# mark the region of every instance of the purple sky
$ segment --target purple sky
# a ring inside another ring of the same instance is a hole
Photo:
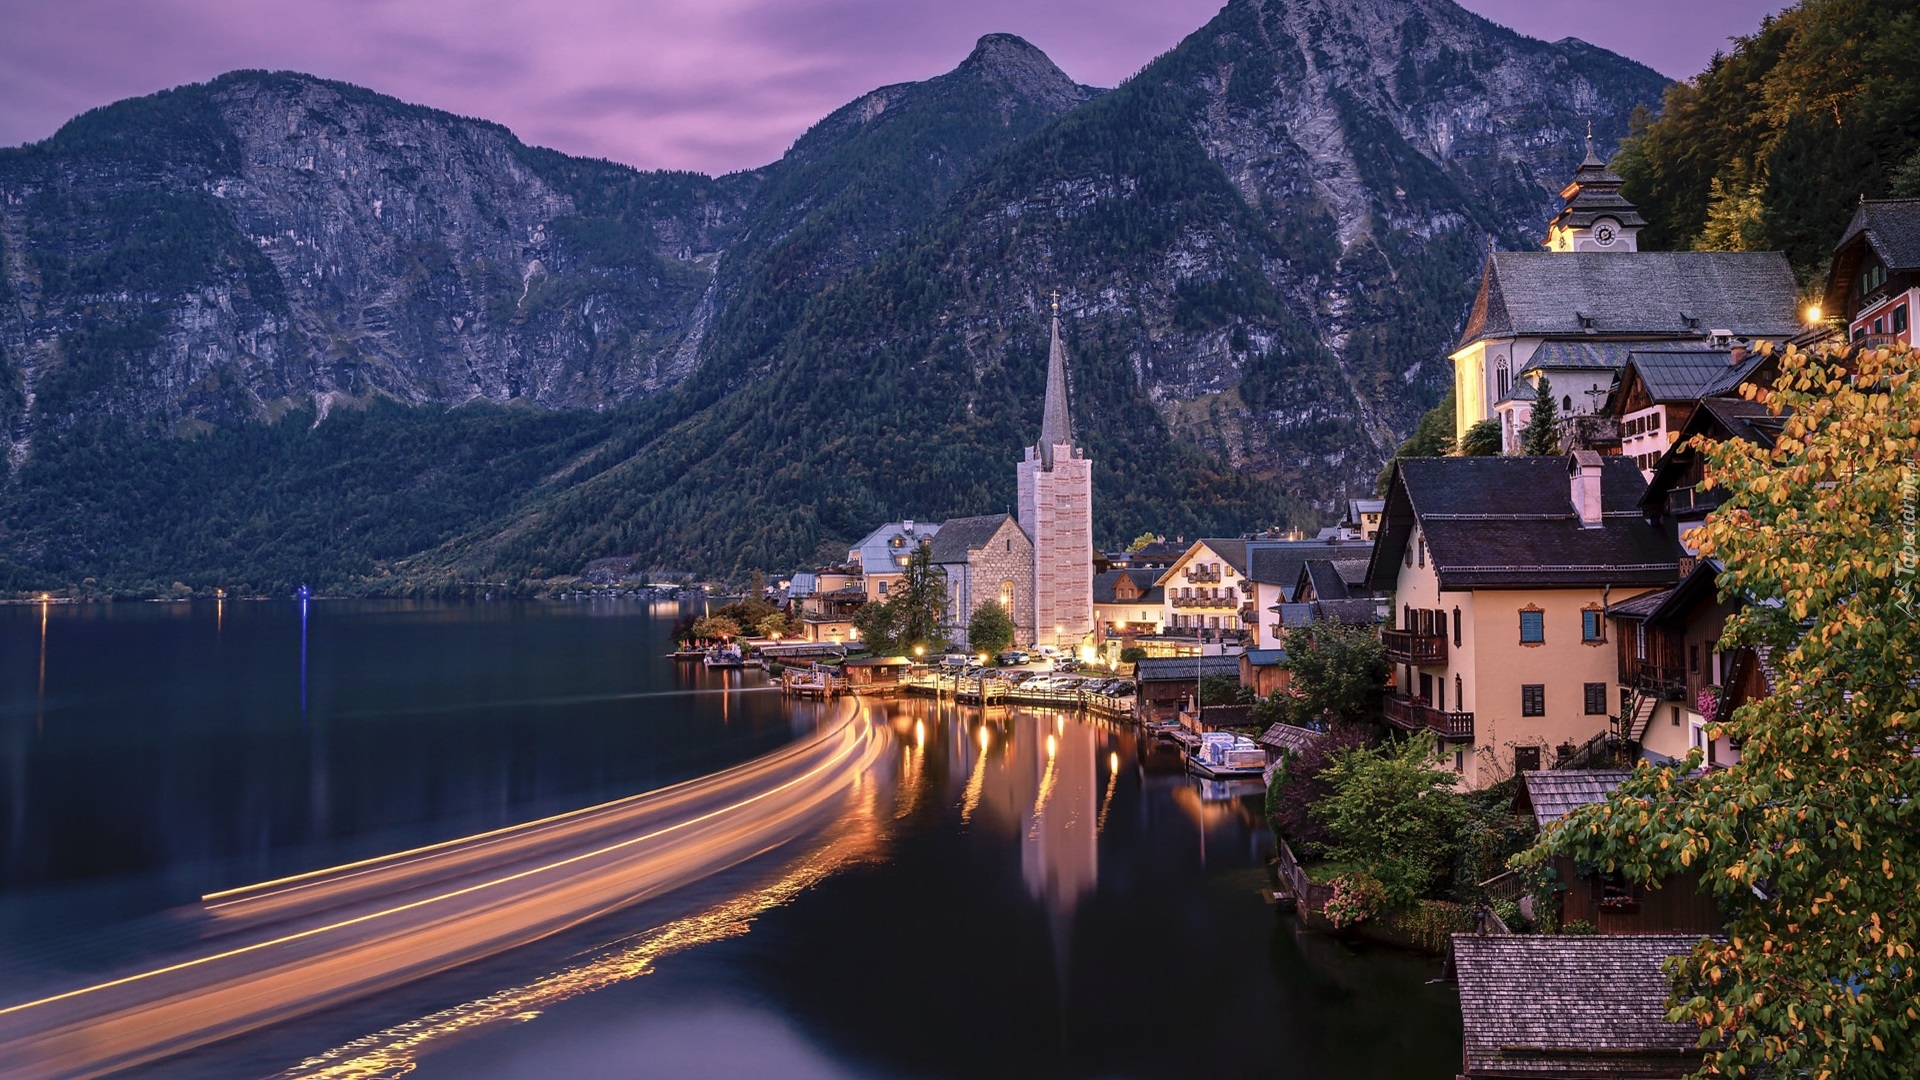
[[[294,69],[364,85],[409,101],[503,122],[529,143],[651,167],[721,172],[766,164],[826,113],[876,86],[937,75],[962,60],[979,34],[1015,32],[1042,48],[1077,81],[1110,87],[1205,23],[1224,0],[351,0],[0,0],[0,146],[45,138],[68,118],[93,106],[242,68]],[[1465,7],[1544,40],[1573,35],[1641,61],[1674,78],[1697,73],[1731,35],[1750,33],[1782,0],[1464,0]]]

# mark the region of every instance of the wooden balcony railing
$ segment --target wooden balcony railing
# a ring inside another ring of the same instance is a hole
[[[1707,513],[1724,503],[1729,496],[1728,491],[1724,486],[1707,489],[1697,486],[1671,489],[1667,496],[1667,508],[1669,513],[1676,516]]]
[[[1625,681],[1628,685],[1645,694],[1655,695],[1664,700],[1673,701],[1685,699],[1686,693],[1686,679],[1684,670],[1676,665],[1663,665],[1644,660],[1635,660],[1625,675]]]
[[[1222,579],[1220,572],[1202,567],[1189,567],[1185,572],[1186,580],[1197,583],[1218,582]]]
[[[1474,714],[1470,712],[1438,710],[1422,700],[1390,695],[1384,700],[1384,709],[1387,720],[1394,725],[1410,731],[1431,730],[1444,739],[1469,740],[1474,739]]]
[[[1447,641],[1445,635],[1404,630],[1390,630],[1382,630],[1382,639],[1389,661],[1429,666],[1444,665],[1447,661]]]

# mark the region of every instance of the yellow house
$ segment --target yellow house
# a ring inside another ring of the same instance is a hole
[[[1244,609],[1252,604],[1252,584],[1247,575],[1248,541],[1240,539],[1215,538],[1195,540],[1179,558],[1158,576],[1153,585],[1163,591],[1162,623],[1167,633],[1212,641],[1239,640]]]
[[[1636,504],[1646,484],[1631,460],[1583,451],[1564,457],[1460,457],[1404,459],[1395,466],[1381,531],[1368,568],[1368,585],[1392,593],[1391,628],[1382,632],[1396,683],[1385,704],[1388,722],[1408,730],[1431,730],[1440,737],[1443,757],[1469,787],[1482,788],[1523,770],[1551,767],[1559,753],[1612,730],[1621,698],[1616,648],[1608,641],[1608,604],[1677,581],[1679,553],[1667,532],[1643,518]]]

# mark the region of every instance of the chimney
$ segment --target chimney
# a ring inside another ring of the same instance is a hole
[[[902,521],[903,531],[910,534],[914,531],[914,521],[910,519]]]
[[[1570,455],[1569,464],[1571,502],[1583,528],[1599,528],[1603,526],[1602,479],[1602,461],[1599,454],[1590,450],[1577,450]]]
[[[1732,344],[1729,355],[1729,367],[1737,367],[1748,357],[1748,344],[1743,340]]]

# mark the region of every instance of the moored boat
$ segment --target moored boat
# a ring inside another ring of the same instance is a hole
[[[1199,745],[1192,750],[1189,759],[1189,769],[1203,776],[1214,778],[1261,776],[1266,763],[1265,752],[1245,736],[1219,732],[1209,732],[1200,737]]]

